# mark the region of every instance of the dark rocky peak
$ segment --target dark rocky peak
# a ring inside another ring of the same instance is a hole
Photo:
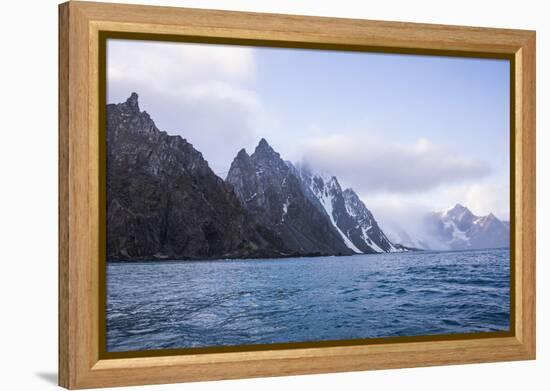
[[[244,149],[243,147],[238,153],[235,159],[249,159],[250,157],[246,151],[245,147]]]
[[[248,154],[244,148],[242,148],[235,157],[232,162],[231,167],[238,167],[242,169],[242,168],[247,167],[252,167],[253,165],[251,158]]]
[[[280,154],[275,151],[264,138],[262,138],[256,148],[252,156],[257,160],[275,158],[280,159]]]
[[[341,193],[342,191],[340,184],[335,176],[320,175],[314,174],[310,174],[307,181],[311,183],[310,186],[312,191],[318,196],[326,196],[337,193]]]
[[[316,254],[333,255],[344,254],[349,255],[353,253],[344,243],[337,232],[332,226],[329,218],[313,194],[304,186],[300,178],[298,169],[290,163],[284,161],[263,137],[250,157],[242,150],[233,161],[227,176],[226,182],[231,185],[242,204],[247,210],[257,217],[259,222],[276,232],[283,240],[286,246],[297,254]]]
[[[332,189],[340,192],[341,190],[342,192],[341,187],[336,177],[334,176],[333,176],[328,180],[327,185]]]
[[[228,185],[232,186],[235,193],[241,202],[246,205],[247,201],[254,199],[251,196],[256,192],[257,183],[256,178],[256,168],[251,158],[243,147],[238,153],[232,162],[225,180]]]
[[[130,108],[138,112],[140,111],[139,108],[138,94],[134,92],[132,92],[130,96],[126,101],[125,104]]]
[[[145,111],[141,112],[139,105],[138,93],[132,92],[130,96],[123,102],[119,103],[115,105],[107,105],[110,106],[116,106],[121,113],[126,116],[136,116],[140,117],[142,116],[146,117],[150,119],[149,115]]]
[[[125,102],[116,104],[107,104],[107,125],[110,129],[110,134],[115,137],[120,131],[124,130],[132,132],[146,133],[156,137],[161,133],[147,112],[140,110],[138,98],[138,94],[133,92]]]
[[[159,131],[147,113],[140,112],[136,93],[124,102],[107,106],[107,245],[107,259],[180,259],[274,257],[288,254],[288,250],[276,232],[259,223],[254,216],[244,209],[234,191],[212,172],[202,154],[183,138]],[[244,151],[239,156],[247,157]]]
[[[263,150],[271,152],[275,152],[274,151],[265,138],[261,138],[256,149],[257,150]]]
[[[313,190],[317,192],[318,191],[322,191],[325,187],[325,183],[322,177],[318,176],[313,176],[311,179],[313,187]]]
[[[206,175],[211,176],[212,172],[201,152],[197,150],[185,139],[178,135],[170,135],[158,129],[149,115],[144,111],[140,111],[137,94],[133,93],[125,102],[107,105],[107,140],[108,156],[118,162],[125,159],[143,165],[144,169],[148,170],[155,175],[162,171],[166,171],[168,167],[179,170],[185,170],[198,175]],[[129,150],[130,144],[133,149]]]
[[[273,181],[280,181],[284,177],[291,173],[291,169],[289,167],[281,157],[279,153],[272,148],[265,139],[262,138],[259,143],[254,152],[250,157],[251,160],[256,168],[255,174],[258,176],[268,176]]]

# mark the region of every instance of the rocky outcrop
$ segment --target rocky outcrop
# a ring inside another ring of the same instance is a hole
[[[406,247],[397,247],[388,239],[379,226],[373,215],[352,189],[343,190],[335,176],[314,174],[308,166],[303,164],[298,164],[292,166],[301,180],[306,193],[322,208],[343,239],[347,247],[357,253],[374,253],[406,251]]]
[[[184,139],[178,136],[171,136],[157,128],[150,116],[139,109],[138,96],[134,92],[125,103],[107,105],[107,257],[111,260],[161,259],[230,258],[269,257],[288,256],[290,252],[279,234],[262,224],[242,206],[238,195],[220,178],[214,174],[200,152]]]
[[[297,167],[286,161],[263,138],[250,156],[243,148],[234,158],[225,181],[215,175],[202,155],[185,139],[159,130],[149,115],[140,109],[137,94],[133,93],[124,103],[107,105],[107,256],[109,260],[239,258],[345,255],[398,251],[406,251],[406,247],[393,245],[381,230],[372,214],[351,188],[343,191],[336,178],[313,174],[303,166]]]
[[[265,139],[261,139],[253,154],[249,155],[244,149],[239,152],[232,163],[226,179],[227,183],[233,186],[235,192],[246,210],[256,217],[261,224],[276,232],[283,240],[286,246],[297,254],[308,255],[351,255],[355,252],[347,246],[340,235],[321,208],[312,201],[311,197],[304,190],[300,179],[272,148]]]
[[[402,246],[398,246],[391,242],[382,230],[371,212],[365,205],[356,193],[351,189],[346,189],[343,194],[345,202],[346,211],[355,225],[349,228],[350,238],[360,248],[372,249],[376,252],[385,252],[408,251],[413,249]]]

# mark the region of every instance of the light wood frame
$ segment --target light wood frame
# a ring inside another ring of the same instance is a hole
[[[535,32],[531,31],[297,16],[82,2],[70,2],[59,5],[59,384],[69,389],[302,374],[501,361],[535,359],[535,335]],[[511,236],[514,309],[511,334],[505,337],[402,342],[367,345],[322,347],[147,357],[101,359],[99,349],[99,304],[97,299],[101,280],[98,260],[101,254],[100,219],[100,145],[99,138],[98,43],[100,31],[130,32],[236,40],[249,40],[274,46],[333,45],[364,50],[416,53],[487,56],[502,55],[511,59],[513,66],[511,130],[515,152],[512,156],[513,228]]]

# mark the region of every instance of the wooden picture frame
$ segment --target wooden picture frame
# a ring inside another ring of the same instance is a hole
[[[535,32],[531,31],[283,15],[70,1],[59,6],[59,385],[70,389],[304,374],[534,359],[536,347],[535,338]],[[189,40],[197,42],[244,43],[262,46],[322,48],[344,50],[506,58],[511,62],[511,79],[512,179],[511,184],[513,225],[511,233],[512,269],[512,331],[503,335],[475,338],[446,338],[386,339],[369,343],[322,347],[302,347],[176,355],[154,355],[147,357],[104,357],[101,353],[101,312],[105,307],[98,298],[105,283],[101,268],[105,242],[101,229],[103,198],[101,191],[101,173],[105,168],[102,158],[100,105],[105,103],[98,90],[102,73],[99,64],[104,52],[100,43],[103,32],[155,35],[165,40]]]

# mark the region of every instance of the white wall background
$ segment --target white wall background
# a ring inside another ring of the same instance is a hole
[[[1,318],[0,347],[0,390],[38,390],[55,388],[57,365],[57,1],[52,0],[2,1],[0,79],[1,112],[0,133],[0,229],[1,259],[0,278]],[[550,253],[547,246],[549,209],[545,200],[550,198],[549,159],[550,138],[547,132],[549,96],[548,74],[549,16],[543,1],[494,1],[464,0],[451,2],[420,0],[411,1],[293,0],[202,0],[157,0],[141,1],[137,3],[313,15],[528,29],[537,29],[538,71],[537,101],[538,229],[537,261],[538,265],[538,359],[534,362],[520,362],[335,374],[145,387],[139,389],[204,391],[219,389],[230,391],[297,389],[336,389],[361,390],[365,389],[452,390],[482,389],[511,390],[517,389],[536,390],[548,387],[550,366],[550,346],[548,333],[550,310],[548,302],[550,278],[548,265]]]

